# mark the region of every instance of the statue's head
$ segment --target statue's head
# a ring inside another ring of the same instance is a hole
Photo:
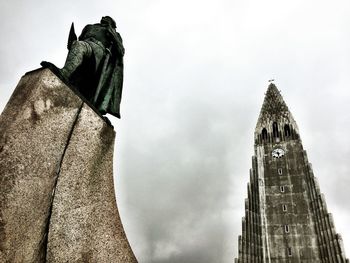
[[[103,18],[102,16],[101,23],[102,24],[109,24],[112,28],[116,28],[116,23],[112,18],[108,16],[104,16]]]

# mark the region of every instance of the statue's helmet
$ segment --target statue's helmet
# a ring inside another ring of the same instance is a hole
[[[113,27],[111,28],[116,28],[116,22],[109,16],[103,16],[101,20],[101,24],[109,24],[109,25]]]

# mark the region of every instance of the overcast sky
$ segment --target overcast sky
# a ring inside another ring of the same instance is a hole
[[[115,154],[115,177],[119,210],[130,243],[140,263],[146,262],[229,263],[237,254],[238,236],[241,232],[241,218],[244,214],[244,202],[253,152],[253,133],[269,79],[274,78],[299,127],[304,146],[326,199],[329,211],[333,214],[337,230],[343,237],[347,256],[350,257],[350,204],[349,200],[350,170],[350,88],[350,4],[349,0],[315,1],[295,0],[291,1],[279,0],[151,0],[105,1],[1,0],[0,7],[2,41],[0,45],[0,112],[4,107],[21,76],[26,72],[39,67],[42,60],[48,60],[62,68],[67,53],[66,43],[71,22],[75,22],[78,34],[86,24],[98,22],[104,14],[114,17],[126,48],[125,61],[125,78],[121,112],[122,120],[113,120],[117,132]]]

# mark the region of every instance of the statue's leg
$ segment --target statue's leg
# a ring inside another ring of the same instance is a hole
[[[69,52],[64,66],[61,70],[61,74],[67,79],[71,78],[70,77],[75,71],[83,62],[84,57],[85,58],[89,58],[92,54],[92,50],[89,44],[83,41],[74,41]]]
[[[105,53],[105,48],[102,46],[94,42],[90,41],[85,41],[88,43],[92,50],[92,55],[94,56],[95,64],[95,70],[96,74],[102,66],[101,64],[102,64],[106,54]]]

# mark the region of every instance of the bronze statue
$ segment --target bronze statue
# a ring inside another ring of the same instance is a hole
[[[123,63],[124,49],[121,36],[116,30],[116,23],[110,16],[103,16],[100,23],[85,26],[79,38],[76,37],[73,23],[70,32],[67,46],[69,50],[65,64],[63,68],[59,69],[49,62],[41,62],[42,67],[48,67],[54,71],[60,78],[77,88],[82,95],[95,106],[96,109],[103,115],[108,113],[120,118],[120,103],[122,94],[123,76]]]

